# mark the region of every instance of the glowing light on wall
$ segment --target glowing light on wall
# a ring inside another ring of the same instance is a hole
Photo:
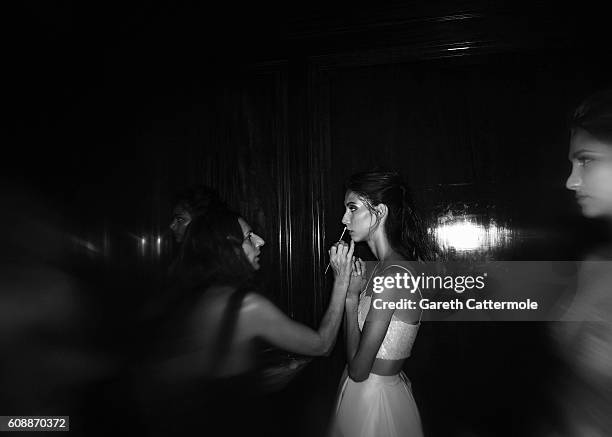
[[[160,260],[163,246],[166,246],[165,239],[165,234],[129,234],[136,240],[135,242],[138,246],[138,253],[140,257],[145,258],[150,261],[154,259]]]
[[[145,245],[146,247],[146,238],[142,237],[140,240],[140,254],[143,258],[145,256],[146,250]]]
[[[441,248],[446,249],[453,249],[461,252],[488,249],[499,247],[509,243],[511,236],[511,231],[505,227],[497,225],[494,221],[485,224],[479,223],[469,216],[465,216],[441,223],[435,228],[429,230],[434,236]]]

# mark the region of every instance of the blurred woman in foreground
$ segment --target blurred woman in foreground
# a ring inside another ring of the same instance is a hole
[[[565,421],[558,435],[599,437],[608,436],[612,427],[612,307],[612,246],[609,242],[592,249],[586,257],[579,272],[577,293],[561,322],[553,325],[553,332],[558,343],[558,350],[562,360],[568,365],[565,380],[558,385],[561,389],[560,395]],[[567,188],[575,192],[577,201],[585,217],[602,221],[608,232],[612,231],[612,88],[590,96],[574,113],[571,124],[569,159],[572,165],[572,171],[566,182]]]
[[[283,350],[306,356],[328,355],[333,348],[340,324],[353,263],[353,246],[331,247],[330,256],[335,278],[330,302],[317,331],[291,319],[258,291],[252,275],[260,268],[259,259],[264,241],[240,215],[228,209],[219,207],[193,219],[187,228],[176,270],[175,305],[168,309],[165,322],[160,325],[161,341],[157,343],[157,354],[153,360],[152,375],[161,391],[162,413],[170,411],[168,427],[163,432],[188,429],[197,432],[193,427],[205,426],[207,430],[213,421],[225,435],[233,435],[248,430],[249,434],[269,434],[270,428],[278,419],[275,411],[266,411],[261,395],[261,377],[258,352],[263,344],[271,345]]]

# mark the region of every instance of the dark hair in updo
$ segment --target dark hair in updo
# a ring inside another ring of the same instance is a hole
[[[346,189],[352,191],[362,198],[370,211],[374,212],[374,207],[382,203],[388,207],[388,215],[384,225],[386,234],[393,249],[399,253],[408,260],[417,260],[426,261],[433,260],[435,256],[435,250],[428,237],[421,220],[416,212],[409,192],[398,173],[374,170],[355,174],[348,179],[345,185]]]
[[[225,208],[210,211],[193,219],[188,227],[178,260],[177,271],[178,279],[182,287],[189,288],[201,288],[213,285],[230,285],[239,286],[249,281],[254,273],[254,269],[244,253],[242,246],[244,239],[242,230],[238,220],[241,216],[237,213]]]
[[[599,140],[612,145],[612,88],[608,88],[595,93],[584,100],[573,113],[570,122],[571,136],[575,133],[576,129],[583,129]]]

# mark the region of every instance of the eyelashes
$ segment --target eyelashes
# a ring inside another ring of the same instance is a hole
[[[577,157],[577,162],[582,166],[584,166],[593,161],[594,159],[590,157],[579,157],[578,159]]]

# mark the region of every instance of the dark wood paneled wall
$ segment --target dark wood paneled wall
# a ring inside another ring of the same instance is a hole
[[[569,58],[560,48],[566,38],[559,31],[564,20],[549,22],[542,36],[526,34],[524,26],[515,32],[512,45],[505,44],[504,32],[489,41],[488,51],[475,50],[476,44],[461,54],[447,50],[465,39],[461,32],[449,30],[444,44],[434,43],[437,25],[464,27],[469,22],[486,33],[492,28],[478,24],[478,20],[519,20],[513,14],[472,10],[469,16],[422,16],[385,23],[385,31],[419,31],[422,38],[388,41],[376,34],[369,45],[354,36],[355,49],[315,43],[333,41],[328,33],[363,35],[374,28],[352,23],[342,32],[334,27],[289,33],[296,49],[279,61],[257,62],[232,72],[231,79],[219,77],[201,103],[204,109],[199,120],[192,119],[205,134],[200,143],[190,145],[192,175],[186,180],[210,184],[259,228],[267,242],[264,252],[270,294],[293,316],[312,325],[318,323],[327,302],[330,281],[323,277],[327,249],[341,231],[343,180],[352,173],[378,165],[399,170],[412,187],[416,200],[433,227],[436,214],[456,204],[478,204],[498,222],[530,228],[529,232],[539,232],[538,227],[564,213],[569,206],[565,201],[565,118],[569,109],[584,95],[608,82],[599,57],[574,51]],[[428,55],[416,55],[427,41],[431,42]],[[529,42],[540,42],[528,49]]]

